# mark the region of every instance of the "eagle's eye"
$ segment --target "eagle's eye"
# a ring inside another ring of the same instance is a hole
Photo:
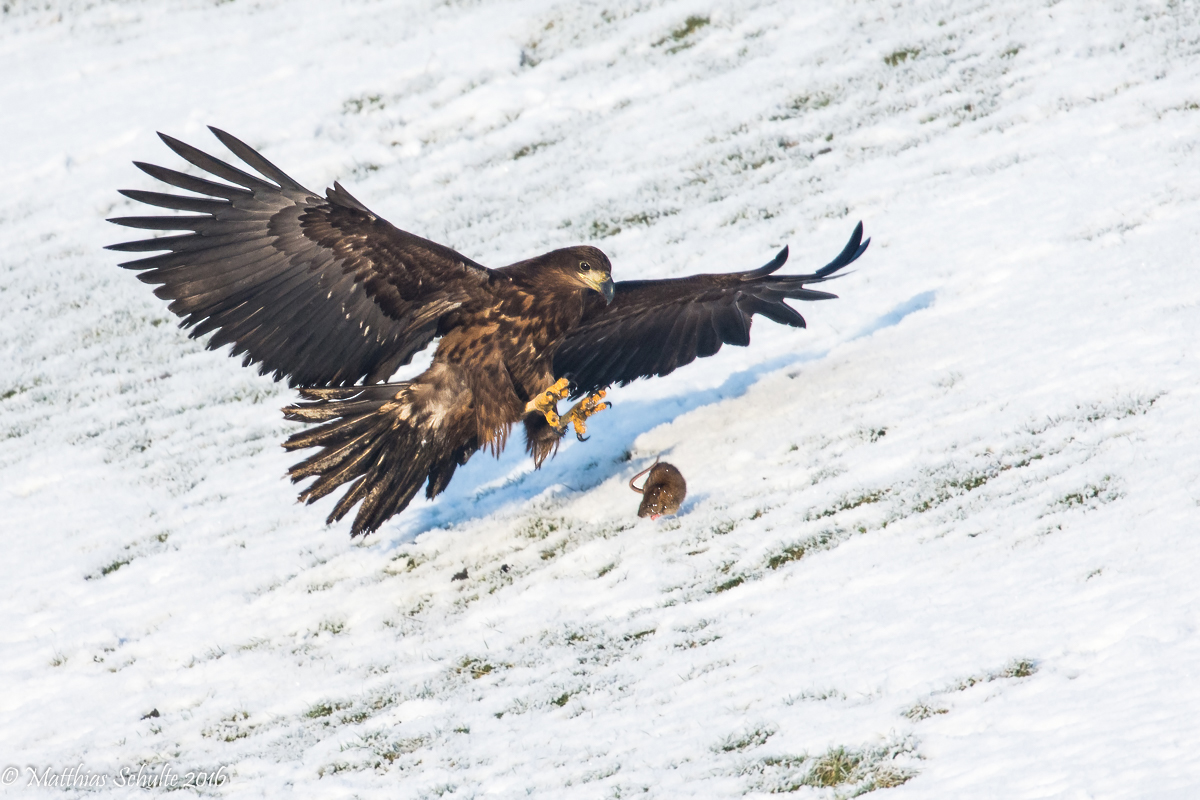
[[[580,262],[579,267],[581,271],[590,271],[592,268],[588,261]]]

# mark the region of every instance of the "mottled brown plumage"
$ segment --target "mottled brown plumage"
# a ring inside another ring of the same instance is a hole
[[[321,197],[300,185],[243,142],[214,128],[217,139],[259,175],[250,174],[171,137],[159,135],[177,155],[221,182],[135,161],[146,174],[192,195],[123,190],[133,200],[188,215],[121,217],[110,221],[127,227],[189,233],[110,245],[111,250],[160,253],[121,264],[152,285],[195,336],[211,333],[208,348],[231,344],[231,353],[299,389],[302,401],[283,410],[287,418],[315,425],[288,438],[286,449],[319,448],[289,471],[293,481],[315,479],[299,496],[308,503],[346,487],[327,521],[338,521],[358,505],[350,533],[368,533],[406,507],[423,484],[430,499],[445,489],[456,469],[482,448],[499,453],[514,422],[524,423],[527,450],[539,468],[572,423],[581,439],[587,416],[605,407],[599,395],[607,385],[669,372],[728,343],[746,345],[753,313],[801,328],[805,320],[782,301],[834,297],[803,286],[823,281],[862,254],[861,224],[842,254],[822,270],[809,275],[773,276],[786,258],[786,248],[767,266],[750,272],[612,284],[609,258],[594,246],[568,247],[498,269],[488,269],[451,249],[391,226],[336,184]],[[439,336],[431,368],[409,382],[381,383]],[[560,420],[555,403],[567,395],[586,398]]]
[[[663,515],[673,515],[678,511],[686,497],[686,482],[681,472],[673,464],[656,461],[654,464],[631,478],[628,486],[634,491],[643,495],[639,507],[638,516],[655,519]],[[641,489],[635,485],[635,481],[643,475],[648,475]]]

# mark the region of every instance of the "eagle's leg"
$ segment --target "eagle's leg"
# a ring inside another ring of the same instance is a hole
[[[576,403],[563,418],[564,422],[561,428],[565,429],[567,421],[574,426],[578,441],[586,441],[586,420],[591,416],[610,407],[612,403],[601,401],[606,394],[605,389]]]
[[[528,402],[525,409],[525,413],[537,411],[544,416],[548,424],[554,427],[558,427],[560,423],[560,417],[557,412],[557,401],[569,395],[569,379],[561,378],[550,387],[539,395]]]

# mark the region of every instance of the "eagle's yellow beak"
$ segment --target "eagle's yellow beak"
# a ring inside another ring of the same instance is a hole
[[[593,276],[589,274],[583,277],[584,282],[591,288],[595,290],[605,298],[606,305],[611,303],[613,299],[615,291],[615,286],[609,274],[599,273]]]

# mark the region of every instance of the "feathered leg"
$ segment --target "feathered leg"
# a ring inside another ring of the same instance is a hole
[[[525,429],[526,451],[533,459],[535,468],[540,468],[544,461],[556,452],[561,441],[565,428],[550,425],[543,414],[537,413],[529,413],[523,419]]]

